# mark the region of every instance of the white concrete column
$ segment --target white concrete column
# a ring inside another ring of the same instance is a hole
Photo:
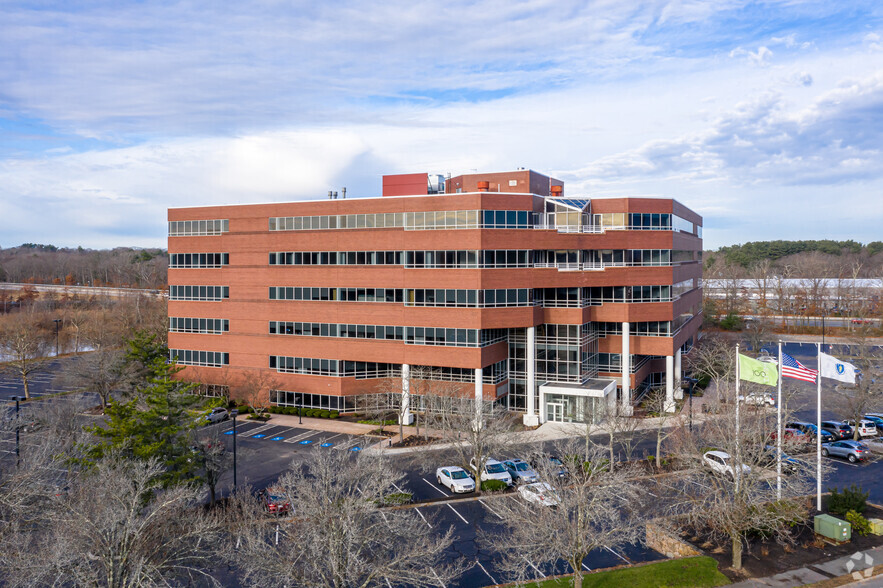
[[[675,379],[674,374],[674,356],[666,356],[666,394],[664,408],[665,412],[673,413],[676,407],[674,399],[674,383]]]
[[[675,378],[674,389],[674,399],[681,400],[684,396],[684,392],[681,386],[682,378],[682,352],[680,348],[675,352],[674,367]]]
[[[476,368],[475,371],[475,420],[474,425],[476,429],[480,429],[483,425],[482,413],[483,401],[483,368]]]
[[[526,329],[526,352],[525,356],[527,377],[526,378],[526,414],[523,415],[523,425],[532,427],[539,425],[540,419],[538,418],[535,404],[536,384],[536,377],[535,370],[536,360],[535,327],[531,326]]]
[[[399,415],[401,424],[410,425],[414,423],[414,416],[410,409],[410,364],[402,364],[402,386],[401,409]]]
[[[622,322],[622,342],[621,365],[622,370],[621,379],[622,394],[621,403],[621,413],[628,416],[632,415],[630,380],[631,363],[630,344],[630,322]]]

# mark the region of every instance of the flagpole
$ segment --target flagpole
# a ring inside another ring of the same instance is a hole
[[[739,397],[740,385],[740,370],[739,345],[737,342],[736,347],[736,412],[736,450],[735,463],[733,467],[734,473],[734,478],[736,486],[736,492],[738,492],[740,479],[742,471],[742,467],[740,451],[740,401]]]
[[[777,462],[776,466],[777,470],[777,500],[781,500],[782,472],[782,439],[783,435],[782,424],[782,340],[778,341],[778,358],[777,419]]]
[[[820,513],[822,509],[822,479],[821,456],[821,374],[821,344],[817,342],[817,365],[819,373],[817,375],[817,456],[817,509]]]

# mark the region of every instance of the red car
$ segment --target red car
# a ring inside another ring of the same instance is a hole
[[[806,446],[812,443],[813,439],[812,436],[808,435],[804,432],[798,429],[790,428],[783,428],[783,444],[791,447],[798,448]],[[777,438],[777,431],[773,431],[770,435],[770,445],[775,445]]]
[[[272,488],[261,490],[258,494],[264,509],[271,514],[284,514],[291,512],[291,505],[289,500],[285,494],[277,489]]]

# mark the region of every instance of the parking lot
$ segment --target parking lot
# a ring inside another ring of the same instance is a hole
[[[64,368],[65,362],[73,361],[77,358],[63,358],[49,362],[45,369],[34,373],[29,378],[29,389],[31,397],[37,397],[71,391],[72,387],[62,383],[60,376]],[[24,397],[24,389],[21,379],[10,373],[0,373],[0,401],[6,401],[15,396]]]

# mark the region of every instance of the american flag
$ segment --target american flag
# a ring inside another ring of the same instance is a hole
[[[782,352],[782,376],[801,380],[809,382],[815,383],[818,371],[810,369],[806,367],[794,358],[786,353]]]

